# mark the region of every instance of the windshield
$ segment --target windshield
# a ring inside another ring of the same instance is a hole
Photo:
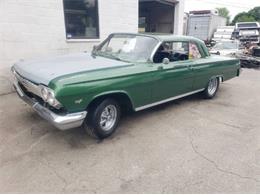
[[[217,50],[222,49],[220,50],[229,49],[238,49],[238,44],[235,42],[219,42],[212,48]]]
[[[99,55],[101,56],[119,60],[130,62],[146,62],[148,61],[155,46],[156,46],[158,42],[159,41],[154,38],[146,36],[139,35],[121,34],[117,34],[113,35],[107,40],[103,43],[101,45],[95,52],[95,55]]]
[[[241,28],[254,27],[258,27],[257,23],[240,23],[236,25],[238,26],[236,27]]]

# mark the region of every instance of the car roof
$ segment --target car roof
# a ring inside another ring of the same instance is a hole
[[[177,35],[170,34],[158,33],[112,33],[115,34],[125,34],[141,36],[147,36],[152,37],[160,41],[160,42],[169,41],[191,41],[198,42],[202,43],[204,41],[201,41],[201,40],[194,37],[189,36]]]
[[[194,42],[202,49],[205,56],[209,56],[209,53],[207,48],[203,41],[194,37],[188,36],[179,35],[156,33],[157,34],[153,33],[113,33],[109,36],[118,35],[127,35],[142,36],[151,37],[159,41],[159,43],[166,42]]]
[[[167,34],[151,34],[151,36],[155,37],[161,41],[193,41],[200,42],[202,41],[194,37],[188,36],[179,35]]]

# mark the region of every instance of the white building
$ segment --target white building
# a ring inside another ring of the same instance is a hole
[[[0,0],[0,76],[6,74],[12,64],[18,60],[38,57],[48,55],[54,55],[82,51],[90,51],[93,46],[106,38],[107,35],[113,32],[139,32],[137,30],[151,32],[161,32],[178,34],[182,34],[183,26],[184,0]]]

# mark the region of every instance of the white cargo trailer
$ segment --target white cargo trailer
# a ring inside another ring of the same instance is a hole
[[[201,11],[191,11],[189,17],[187,34],[190,36],[193,36],[202,40],[206,42],[210,42],[212,38],[214,33],[220,25],[221,26],[225,26],[227,22],[227,19],[221,16],[219,16],[217,12],[213,12],[210,10],[203,10]]]

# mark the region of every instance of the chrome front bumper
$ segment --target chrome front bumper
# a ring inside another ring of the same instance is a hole
[[[27,96],[20,87],[18,83],[16,82],[14,82],[14,87],[20,98],[26,102],[27,104],[31,105],[34,110],[43,118],[51,123],[57,128],[61,130],[65,130],[74,128],[79,127],[82,125],[87,115],[87,113],[86,111],[74,113],[63,115],[58,115],[46,108],[40,104],[36,101]]]

